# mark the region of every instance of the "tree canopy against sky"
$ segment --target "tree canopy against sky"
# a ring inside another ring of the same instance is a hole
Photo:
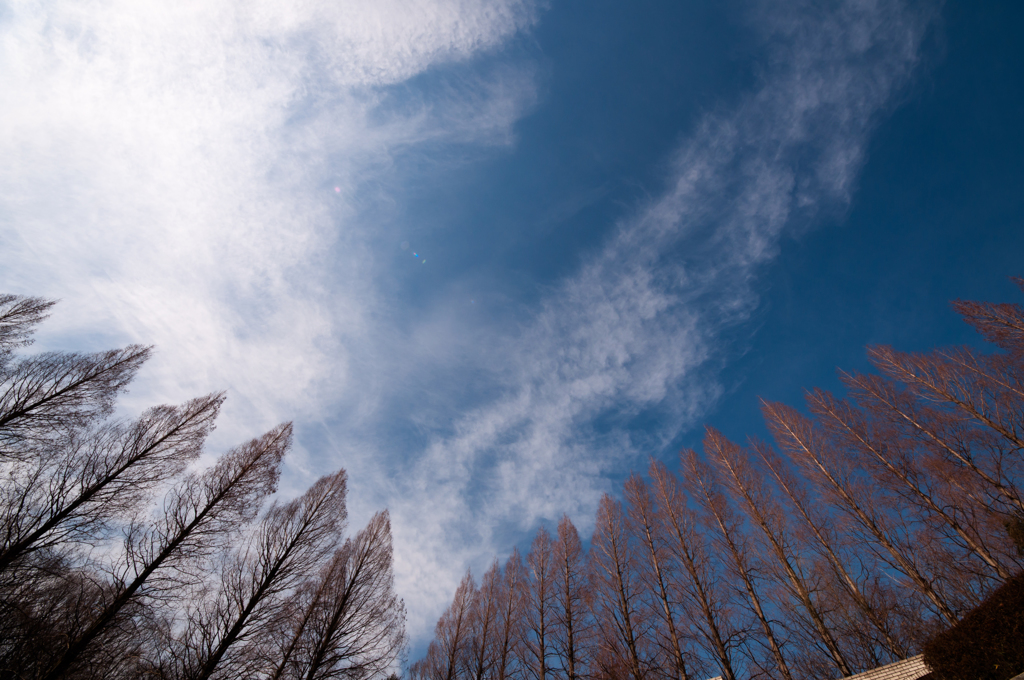
[[[158,348],[121,404],[126,414],[226,389],[228,396],[210,447],[219,451],[286,420],[295,422],[295,453],[283,470],[282,490],[294,498],[322,475],[343,466],[360,483],[348,499],[353,526],[365,526],[380,506],[392,510],[398,591],[407,600],[414,648],[423,646],[469,565],[479,575],[514,545],[526,556],[537,527],[568,513],[587,537],[600,500],[653,457],[673,465],[679,448],[699,446],[705,421],[733,440],[764,431],[757,399],[797,404],[806,385],[838,389],[835,366],[867,370],[861,347],[878,342],[906,350],[974,341],[945,304],[950,298],[1004,299],[1024,251],[1020,157],[1024,157],[1024,54],[1020,3],[830,0],[700,2],[540,0],[363,0],[341,3],[56,1],[17,0],[0,13],[0,290],[63,300],[38,338],[38,349],[98,351],[142,342]]]
[[[152,351],[139,345],[98,353],[50,352],[26,356],[19,352],[54,303],[40,298],[0,294],[0,671],[5,677],[59,679],[159,677],[180,680],[220,678],[382,678],[395,669],[405,649],[405,608],[394,592],[392,540],[388,512],[379,512],[353,538],[345,538],[347,475],[344,469],[322,476],[296,499],[267,501],[277,490],[283,458],[292,441],[293,426],[286,422],[220,456],[210,465],[195,465],[225,397],[216,393],[176,406],[157,406],[134,418],[111,418],[117,396],[124,392]]]
[[[648,478],[634,474],[625,482],[621,503],[608,494],[601,498],[586,554],[575,540],[577,560],[567,561],[553,551],[549,532],[542,525],[531,547],[525,579],[517,580],[518,621],[500,626],[514,636],[511,667],[492,663],[506,654],[502,639],[474,622],[489,620],[491,584],[521,570],[515,554],[503,567],[495,561],[479,588],[468,570],[423,657],[409,667],[412,680],[487,678],[682,680],[689,678],[842,678],[922,653],[940,677],[1012,677],[1020,671],[1018,619],[998,611],[1015,609],[1024,563],[1024,305],[957,301],[953,307],[998,350],[991,354],[963,347],[910,354],[879,345],[868,349],[875,374],[843,374],[847,398],[817,389],[806,394],[807,413],[776,402],[762,401],[762,411],[777,448],[752,438],[742,447],[708,426],[700,451],[682,450],[676,473],[652,458]],[[580,594],[576,617],[557,616],[564,608],[545,593],[566,591],[572,583]],[[559,522],[560,544],[577,533],[565,515]],[[578,637],[579,662],[559,652]],[[988,661],[978,637],[1000,657]]]

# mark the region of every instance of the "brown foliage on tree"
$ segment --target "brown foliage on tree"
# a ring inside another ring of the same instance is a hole
[[[426,680],[454,680],[464,677],[469,644],[471,639],[472,607],[476,589],[472,575],[468,570],[458,588],[451,604],[442,615],[435,628],[435,638],[430,644],[426,657],[410,669],[410,676]]]
[[[764,594],[759,583],[759,566],[755,558],[757,552],[742,528],[742,523],[730,505],[713,470],[691,450],[682,454],[684,476],[693,485],[692,494],[703,511],[699,516],[704,529],[714,536],[714,541],[728,567],[733,585],[746,596],[751,611],[763,636],[761,641],[771,654],[765,662],[755,658],[754,662],[768,674],[792,680],[790,664],[785,655],[776,622],[771,619],[765,607]]]
[[[674,594],[670,592],[670,584],[676,580],[675,567],[656,516],[656,511],[647,485],[638,475],[632,475],[625,484],[624,493],[626,499],[631,532],[638,539],[639,551],[643,556],[638,559],[639,572],[649,595],[647,616],[657,621],[653,635],[660,653],[655,657],[654,664],[660,673],[676,680],[688,680],[687,664],[682,630],[679,625],[680,606]]]
[[[774,451],[767,447],[758,447],[758,456],[790,503],[798,522],[802,520],[811,548],[824,557],[832,576],[828,585],[850,604],[846,611],[841,613],[844,622],[836,627],[839,637],[848,640],[857,640],[856,648],[860,653],[862,667],[874,667],[909,657],[913,644],[901,632],[896,612],[888,605],[886,593],[872,576],[857,564],[855,551],[842,540],[842,533],[816,498],[812,496],[805,481],[792,473]]]
[[[577,680],[588,675],[592,628],[588,614],[589,587],[586,572],[586,558],[576,528],[566,515],[558,523],[557,536],[552,550],[554,603],[551,635],[553,651],[567,680]]]
[[[724,680],[736,680],[734,652],[745,635],[736,625],[722,577],[713,561],[705,534],[700,530],[695,512],[687,504],[687,500],[676,479],[664,465],[652,461],[650,470],[657,507],[657,520],[666,539],[666,547],[683,569],[675,575],[674,587],[689,604],[686,610],[708,654]]]
[[[643,585],[638,568],[637,544],[629,532],[628,521],[619,503],[606,494],[602,498],[598,508],[595,531],[591,543],[589,577],[591,585],[591,605],[599,632],[599,647],[595,660],[604,677],[615,677],[624,672],[635,680],[643,680],[649,676],[652,667],[650,630],[651,626],[643,611]]]
[[[538,531],[526,559],[527,574],[526,601],[523,636],[520,648],[524,676],[533,680],[546,680],[550,672],[549,660],[551,644],[551,633],[554,617],[554,568],[552,550],[552,540],[547,530],[542,526]]]
[[[507,595],[506,628],[517,625],[518,663],[493,665],[490,677],[563,675],[567,678],[682,678],[719,673],[723,679],[846,676],[920,652],[926,639],[957,621],[995,590],[1018,581],[1024,562],[1024,313],[1020,305],[956,301],[952,307],[998,350],[990,354],[966,346],[909,354],[882,346],[867,349],[878,375],[840,374],[848,392],[842,399],[819,390],[807,394],[807,413],[765,400],[761,409],[779,450],[756,442],[741,448],[709,428],[701,455],[684,450],[680,476],[653,461],[647,481],[634,474],[624,484],[622,504],[606,494],[599,504],[589,554],[585,555],[572,523],[563,517],[556,541],[535,543],[526,573],[517,554],[505,570],[517,575],[518,599]],[[537,609],[537,592],[552,590],[552,606]],[[538,612],[543,612],[544,633],[538,631]]]
[[[774,492],[764,482],[763,472],[754,466],[754,459],[750,452],[741,449],[712,428],[708,428],[704,444],[705,451],[719,468],[729,490],[746,515],[752,525],[758,529],[773,563],[780,573],[777,578],[795,601],[812,625],[813,632],[807,638],[817,638],[811,644],[821,644],[842,676],[852,675],[851,665],[825,617],[822,607],[820,586],[800,559],[803,546],[794,537],[787,514],[781,505],[775,501]],[[794,623],[799,623],[799,617],[794,617]]]

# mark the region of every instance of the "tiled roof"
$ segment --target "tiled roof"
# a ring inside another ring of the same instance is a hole
[[[844,680],[917,680],[927,675],[930,671],[924,662],[922,655],[918,656],[877,668],[847,678]]]

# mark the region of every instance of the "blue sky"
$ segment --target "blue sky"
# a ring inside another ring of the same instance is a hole
[[[0,270],[5,291],[61,298],[36,347],[97,349],[129,342],[156,343],[158,352],[123,403],[124,413],[225,388],[230,398],[209,450],[214,453],[284,420],[295,420],[298,439],[281,490],[289,495],[336,466],[349,469],[352,525],[385,505],[393,513],[398,587],[407,603],[415,653],[467,567],[478,572],[566,512],[588,533],[598,498],[653,456],[671,462],[680,447],[696,445],[707,422],[736,438],[763,434],[756,397],[799,403],[804,387],[836,388],[835,368],[864,370],[863,345],[883,342],[908,350],[975,341],[946,305],[952,298],[1011,300],[1023,253],[1024,11],[1011,2],[725,2],[444,0],[176,3],[60,0],[0,4]]]

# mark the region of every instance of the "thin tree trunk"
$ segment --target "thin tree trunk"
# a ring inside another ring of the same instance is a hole
[[[929,494],[925,493],[919,484],[910,478],[908,472],[894,464],[891,456],[886,455],[857,428],[835,402],[822,393],[814,392],[809,395],[808,399],[814,413],[821,418],[827,418],[858,444],[858,448],[868,453],[884,470],[901,483],[901,488],[908,493],[929,512],[951,528],[980,559],[993,569],[999,578],[1005,581],[1013,574],[987,550],[977,538],[977,532],[969,532]]]
[[[598,508],[597,525],[591,547],[591,559],[592,569],[596,576],[594,580],[595,590],[614,601],[611,603],[605,602],[604,607],[613,609],[604,613],[611,616],[612,622],[626,648],[628,669],[635,680],[644,680],[645,675],[638,648],[638,638],[636,630],[636,613],[633,602],[636,596],[632,589],[632,576],[628,574],[632,569],[631,556],[627,554],[627,540],[619,507],[609,496],[604,495]],[[595,612],[599,619],[602,612]]]
[[[711,643],[713,652],[719,663],[723,680],[736,680],[736,676],[726,642],[721,630],[721,626],[712,603],[712,597],[697,564],[698,557],[691,546],[693,539],[699,538],[694,532],[688,531],[684,528],[685,519],[680,516],[680,510],[686,511],[685,507],[680,507],[674,481],[663,465],[652,462],[651,469],[651,477],[655,481],[658,503],[663,517],[667,517],[671,528],[671,535],[676,539],[675,552],[683,564],[694,590],[695,597],[708,630],[707,637]]]
[[[908,648],[893,637],[883,616],[870,602],[851,575],[817,521],[811,517],[812,512],[795,486],[796,482],[782,469],[780,461],[766,451],[761,451],[761,458],[788,497],[823,550],[833,570],[860,610],[884,638],[887,650],[897,659],[907,658],[910,654]]]
[[[154,573],[161,569],[172,556],[209,521],[218,519],[218,510],[222,503],[229,505],[233,502],[243,507],[233,509],[247,512],[247,508],[271,491],[276,482],[280,460],[290,441],[291,425],[277,428],[242,449],[227,454],[205,478],[216,485],[193,516],[170,538],[136,576],[98,616],[85,632],[72,642],[45,676],[45,680],[55,680],[63,675],[94,640],[107,629],[121,610],[133,599]],[[248,494],[239,495],[236,489],[247,482]],[[185,508],[199,499],[183,499]],[[235,528],[229,524],[219,531],[229,531]],[[218,479],[225,471],[229,476],[225,479]]]
[[[727,484],[738,498],[747,515],[760,530],[769,543],[772,553],[783,570],[793,592],[811,620],[815,630],[841,674],[845,677],[853,674],[852,669],[817,605],[807,584],[793,564],[794,552],[787,547],[788,542],[783,525],[785,516],[780,508],[772,502],[770,493],[756,481],[756,473],[748,468],[749,463],[743,459],[743,452],[714,429],[709,428],[704,443],[705,451],[712,457],[726,476]]]
[[[671,605],[662,564],[663,560],[655,541],[649,493],[645,484],[638,476],[632,475],[626,483],[625,493],[630,502],[630,508],[636,527],[639,531],[641,540],[647,551],[653,572],[656,589],[655,595],[660,605],[660,612],[668,628],[676,680],[688,680],[688,675],[677,628]]]
[[[872,514],[858,502],[854,494],[825,463],[808,440],[806,434],[794,425],[800,416],[783,405],[765,403],[763,407],[767,421],[780,444],[819,479],[823,481],[822,487],[831,491],[831,495],[859,522],[892,557],[896,564],[911,580],[922,594],[926,596],[943,618],[952,626],[958,619],[952,610],[917,567],[896,546]]]
[[[776,637],[772,626],[761,604],[761,600],[753,581],[744,553],[736,542],[735,534],[738,530],[721,495],[714,487],[714,481],[709,470],[698,460],[695,452],[689,451],[683,461],[697,487],[698,501],[713,520],[710,524],[718,530],[736,571],[750,600],[752,608],[764,634],[780,675],[786,680],[794,680]]]

